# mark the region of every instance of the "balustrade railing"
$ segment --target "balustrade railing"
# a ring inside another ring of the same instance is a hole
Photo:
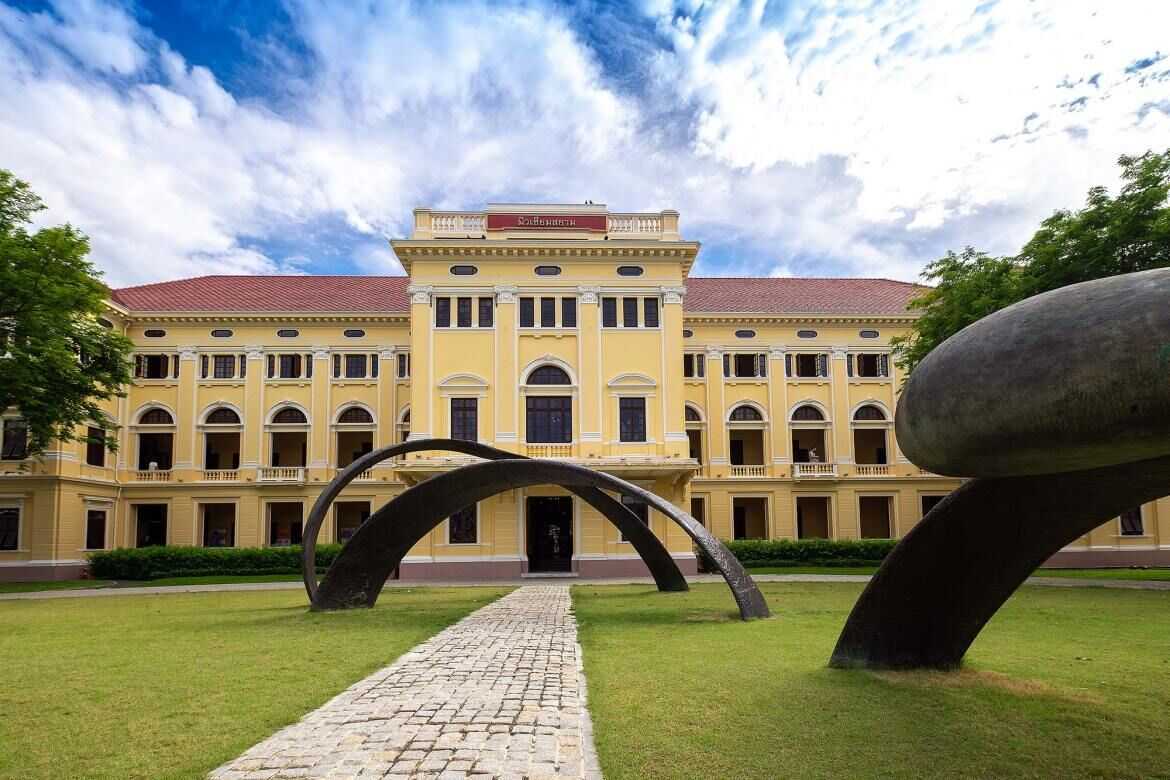
[[[737,478],[762,477],[766,476],[766,466],[762,464],[749,464],[745,465],[730,465],[730,476]]]
[[[568,444],[527,444],[525,447],[525,453],[528,457],[541,458],[568,458],[572,456],[572,445]]]
[[[463,234],[468,233],[483,233],[486,228],[486,219],[485,214],[468,213],[464,214],[433,214],[432,219],[432,232],[436,234],[447,233]]]
[[[662,230],[662,218],[658,215],[615,215],[611,214],[608,218],[608,233],[618,235],[624,234],[637,235],[660,234]]]
[[[868,477],[876,477],[889,476],[891,472],[889,464],[855,464],[855,472],[857,476]]]
[[[304,482],[304,467],[260,467],[258,481],[267,482]]]
[[[201,478],[203,481],[216,482],[223,482],[236,481],[240,478],[238,470],[232,469],[228,470],[220,469],[216,469],[208,470],[206,469],[201,472]]]
[[[819,463],[793,463],[793,476],[796,478],[805,478],[832,477],[836,476],[836,465],[832,463],[817,462]]]
[[[172,473],[170,470],[136,470],[132,472],[134,481],[145,482],[170,482]]]

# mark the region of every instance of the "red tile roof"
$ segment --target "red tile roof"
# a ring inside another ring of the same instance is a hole
[[[134,312],[345,312],[404,313],[408,312],[407,277],[375,276],[207,276],[113,290],[112,300]],[[907,301],[923,288],[914,284],[883,279],[827,278],[692,278],[686,281],[685,311],[698,313],[823,314],[904,314]]]
[[[115,302],[134,312],[194,311],[255,312],[342,312],[405,313],[410,309],[406,289],[408,277],[376,276],[206,276],[114,290],[112,297]]]
[[[909,300],[921,292],[923,288],[915,284],[884,279],[842,278],[714,278],[692,277],[686,280],[687,293],[684,302],[684,309],[690,313],[757,313],[779,315],[802,314],[827,314],[831,315],[862,314],[873,315],[904,314]]]

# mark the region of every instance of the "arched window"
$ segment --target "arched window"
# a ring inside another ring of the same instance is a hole
[[[570,385],[571,381],[567,373],[558,367],[551,365],[545,365],[537,368],[530,372],[528,378],[528,384],[533,385]]]
[[[290,407],[286,407],[275,414],[272,419],[273,424],[307,424],[307,419],[304,414],[298,409]]]
[[[690,406],[685,406],[685,422],[701,422],[702,418],[697,410]]]
[[[410,410],[409,406],[402,414],[396,426],[399,432],[399,442],[405,442],[409,438],[410,432]]]
[[[225,407],[221,407],[214,410],[207,415],[205,422],[209,424],[239,425],[241,421],[238,415],[234,410]]]
[[[360,407],[348,407],[338,416],[338,424],[373,424],[373,419],[371,414],[366,410]]]
[[[763,417],[759,411],[751,406],[745,404],[737,407],[732,411],[729,420],[735,422],[759,422],[763,421]]]
[[[165,410],[157,407],[144,412],[139,419],[139,424],[146,425],[174,425],[173,417]]]
[[[824,415],[818,408],[810,404],[804,404],[793,411],[791,420],[796,421],[824,421]]]
[[[886,421],[886,416],[880,408],[871,404],[867,404],[857,409],[854,415],[854,420],[867,422],[872,421]]]

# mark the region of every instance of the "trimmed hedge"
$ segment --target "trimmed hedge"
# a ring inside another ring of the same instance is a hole
[[[834,567],[867,566],[879,564],[896,544],[896,540],[866,539],[862,540],[747,540],[726,541],[727,547],[745,567],[783,566],[817,566]]]
[[[209,576],[236,576],[282,574],[296,574],[301,572],[301,547],[208,548],[187,546],[154,546],[142,548],[121,548],[92,553],[90,557],[90,575],[97,579],[126,580],[147,580],[171,577]],[[342,547],[338,544],[326,544],[317,546],[316,560],[319,571],[328,568]]]

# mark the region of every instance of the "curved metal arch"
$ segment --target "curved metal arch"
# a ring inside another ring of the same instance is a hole
[[[989,619],[1038,566],[1074,540],[1127,509],[1165,496],[1170,482],[1170,456],[1109,467],[1048,475],[973,479],[946,497],[913,528],[886,558],[853,607],[832,654],[829,665],[840,668],[859,667],[880,669],[955,668]]]
[[[726,547],[688,514],[653,493],[611,475],[582,466],[557,461],[537,459],[502,459],[468,465],[413,486],[373,514],[353,535],[326,574],[313,605],[316,609],[339,609],[374,605],[388,576],[412,547],[452,512],[503,491],[541,484],[554,484],[569,488],[607,489],[639,499],[672,519],[712,558],[731,589],[743,619],[770,616],[769,608],[755,583]]]
[[[529,460],[521,456],[476,442],[448,439],[425,439],[396,444],[370,452],[355,460],[334,478],[319,495],[305,524],[302,536],[303,579],[311,604],[318,605],[318,585],[316,579],[316,545],[326,513],[340,492],[358,476],[379,462],[410,452],[435,450],[457,452],[490,460],[509,459]],[[659,540],[628,508],[601,491],[588,487],[569,490],[591,505],[617,527],[646,564],[659,589],[665,591],[685,591],[689,586],[673,558]]]

